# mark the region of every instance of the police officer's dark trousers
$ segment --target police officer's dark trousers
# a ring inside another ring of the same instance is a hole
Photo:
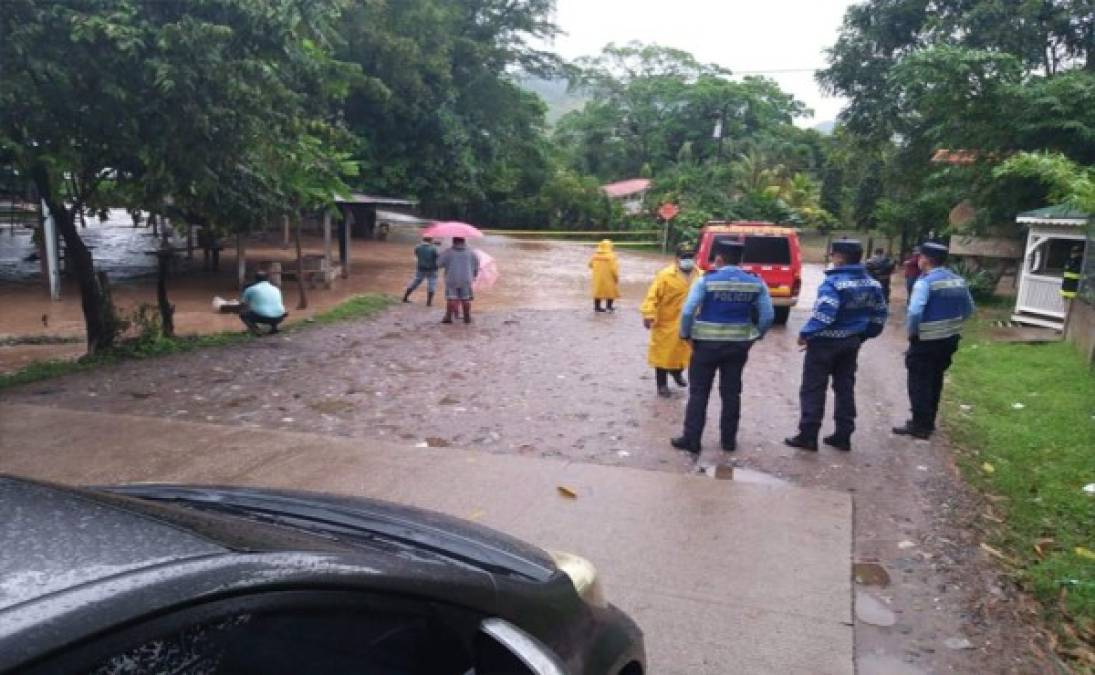
[[[908,373],[908,391],[912,413],[912,423],[915,428],[925,431],[934,431],[936,417],[943,387],[944,374],[951,364],[953,355],[958,347],[960,336],[957,335],[937,340],[922,340],[916,337],[910,341],[905,360]]]
[[[722,406],[720,421],[722,444],[731,446],[735,442],[740,416],[740,398],[742,386],[742,374],[753,341],[716,341],[694,340],[689,370],[689,396],[684,425],[684,437],[687,443],[699,447],[704,429],[709,398],[717,372],[719,377],[719,390]]]
[[[836,436],[847,439],[853,433],[856,410],[854,396],[855,376],[858,355],[863,339],[858,335],[845,338],[815,338],[808,341],[804,362],[800,398],[801,416],[799,426],[801,434],[816,439],[824,418],[826,391],[831,376],[835,402],[834,416]]]

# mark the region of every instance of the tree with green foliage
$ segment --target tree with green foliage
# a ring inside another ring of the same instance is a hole
[[[805,113],[805,107],[766,78],[748,77],[741,81],[730,80],[731,73],[717,65],[700,63],[688,52],[654,45],[631,43],[624,45],[608,44],[599,56],[579,59],[572,75],[574,83],[592,97],[583,109],[564,116],[556,127],[555,138],[569,155],[571,165],[579,171],[592,174],[606,181],[642,175],[646,166],[654,177],[675,164],[685,147],[690,161],[699,163],[727,161],[754,146],[777,147],[794,153],[803,142],[791,123],[795,117]],[[721,133],[718,139],[711,136],[717,125]],[[813,155],[806,149],[801,158]]]
[[[849,105],[841,116],[842,125],[858,145],[884,160],[878,219],[886,227],[900,227],[905,239],[929,229],[946,234],[948,210],[960,201],[969,201],[976,209],[976,219],[965,227],[976,229],[1012,222],[1015,212],[1038,204],[1045,191],[1035,182],[1013,175],[1005,183],[992,177],[993,166],[1018,150],[1056,150],[1084,163],[1095,160],[1095,112],[1086,103],[1095,92],[1095,45],[1092,41],[1094,18],[1090,3],[1065,0],[1034,2],[944,0],[930,3],[923,0],[870,0],[848,8],[839,38],[829,52],[830,65],[817,76],[831,92],[849,97]],[[944,154],[941,162],[932,161],[939,150],[963,152]],[[859,224],[870,220],[861,206]]]
[[[426,213],[495,224],[521,214],[554,171],[545,135],[545,105],[536,95],[520,89],[513,72],[544,74],[558,71],[559,59],[534,46],[535,42],[551,38],[558,30],[551,21],[552,0],[402,0],[398,2],[356,2],[339,21],[340,44],[335,56],[359,66],[366,75],[352,90],[341,113],[357,141],[352,153],[361,160],[361,174],[353,185],[366,191],[415,197]]]
[[[77,213],[112,206],[105,198],[128,195],[135,206],[163,213],[169,196],[173,207],[234,230],[255,227],[276,208],[282,176],[271,174],[263,149],[295,144],[308,124],[326,125],[328,110],[322,95],[328,89],[334,63],[329,59],[330,31],[342,7],[342,0],[301,3],[291,0],[211,0],[201,3],[170,3],[135,0],[59,0],[49,3],[9,0],[0,14],[0,59],[5,75],[0,81],[0,143],[33,179],[65,242],[66,257],[79,284],[90,353],[110,349],[119,326],[110,302],[105,276],[96,274],[93,258],[76,227]]]

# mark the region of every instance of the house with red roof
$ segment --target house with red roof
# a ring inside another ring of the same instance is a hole
[[[600,187],[610,199],[620,202],[625,213],[632,215],[640,213],[644,210],[646,195],[652,185],[652,180],[645,178],[633,178],[604,185]]]

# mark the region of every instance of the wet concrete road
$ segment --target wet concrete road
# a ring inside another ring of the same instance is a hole
[[[616,314],[593,314],[584,293],[586,248],[544,244],[494,248],[505,275],[494,300],[486,292],[475,325],[439,326],[439,314],[417,305],[398,307],[376,319],[257,340],[241,346],[118,366],[0,394],[0,400],[230,425],[295,430],[413,446],[450,447],[680,472],[695,470],[693,458],[668,447],[668,438],[678,432],[685,400],[683,392],[668,401],[655,397],[652,373],[645,364],[646,338],[637,309],[645,281],[661,263],[650,257],[624,255],[625,295]],[[850,455],[825,448],[815,456],[784,447],[780,440],[794,431],[801,358],[793,339],[807,309],[798,308],[787,328],[778,328],[754,348],[746,370],[742,428],[734,461],[798,484],[851,491],[856,498],[854,558],[886,569],[888,585],[859,585],[861,615],[855,626],[859,672],[1048,672],[1032,643],[1038,637],[1023,624],[1024,606],[977,551],[977,504],[956,478],[944,442],[914,442],[893,437],[888,428],[905,417],[902,327],[893,321],[882,338],[868,343],[860,356],[858,429]],[[708,426],[703,464],[726,460],[717,449],[717,429]],[[821,270],[808,268],[803,302],[808,305]],[[946,639],[968,637],[971,649],[948,649]]]

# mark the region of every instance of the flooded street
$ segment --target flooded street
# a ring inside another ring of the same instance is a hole
[[[490,238],[476,244],[497,258],[500,282],[475,302],[475,324],[440,326],[441,309],[423,307],[424,292],[374,319],[305,330],[231,347],[115,366],[0,393],[0,400],[100,412],[122,413],[243,427],[301,431],[404,446],[448,447],[674,472],[696,471],[692,456],[669,448],[668,439],[679,432],[686,396],[679,388],[672,399],[658,399],[646,357],[647,336],[637,309],[648,281],[665,260],[655,255],[621,253],[623,297],[615,314],[595,314],[587,292],[589,248],[571,244],[527,242]],[[805,272],[803,299],[787,327],[777,327],[753,349],[746,367],[739,451],[727,457],[717,449],[717,428],[708,424],[702,466],[731,460],[776,480],[855,494],[854,560],[881,566],[887,573],[860,586],[859,606],[881,609],[856,621],[856,650],[865,672],[1046,672],[1047,665],[1032,654],[1033,635],[1016,615],[1009,588],[979,553],[977,532],[967,526],[979,506],[956,476],[945,441],[917,442],[891,436],[889,428],[906,417],[903,326],[893,318],[885,334],[862,349],[858,382],[859,421],[852,454],[826,449],[817,454],[797,452],[780,442],[795,431],[802,357],[794,343],[822,273],[819,265],[809,265]],[[357,243],[350,281],[310,293],[314,311],[362,290],[400,293],[411,271],[413,237],[404,235],[390,242]],[[224,274],[211,280],[186,282],[173,294],[181,332],[236,327],[236,318],[213,314],[207,307],[212,294],[232,295],[233,279]],[[40,309],[28,304],[0,317],[0,334],[39,319]],[[134,302],[148,288],[119,285],[118,296]],[[277,247],[249,249],[254,259],[288,255]],[[70,301],[49,330],[74,320]],[[949,649],[946,640],[967,637],[973,649]],[[717,417],[718,396],[713,396],[710,419]],[[285,292],[291,313],[296,292]]]

